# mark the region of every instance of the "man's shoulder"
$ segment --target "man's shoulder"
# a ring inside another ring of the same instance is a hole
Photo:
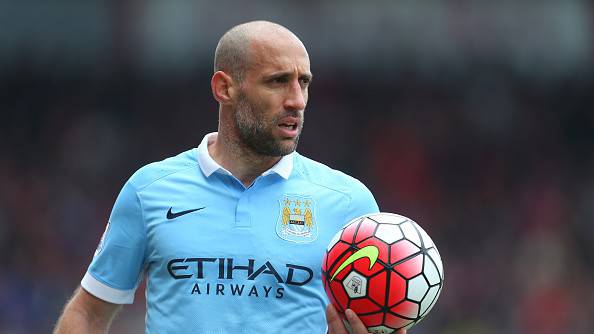
[[[328,188],[343,192],[349,192],[367,189],[363,183],[354,177],[347,174],[339,170],[334,169],[322,163],[296,153],[295,164],[296,172],[308,181],[315,184]]]
[[[190,149],[175,156],[169,157],[165,159],[147,164],[139,169],[130,177],[129,182],[133,184],[136,189],[140,190],[166,177],[179,172],[198,167],[198,163],[196,157],[196,149]]]

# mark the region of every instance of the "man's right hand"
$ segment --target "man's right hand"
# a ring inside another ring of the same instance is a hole
[[[326,310],[326,316],[328,327],[328,334],[349,334],[341,318],[336,310],[332,304],[329,304]],[[369,334],[365,326],[357,315],[351,310],[347,309],[345,313],[346,318],[350,325],[352,330],[352,334]],[[407,332],[404,328],[394,333],[395,334],[406,334]]]

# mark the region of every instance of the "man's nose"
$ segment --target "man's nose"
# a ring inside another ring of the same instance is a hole
[[[302,88],[298,80],[294,80],[291,84],[288,89],[287,96],[284,102],[285,109],[290,110],[304,110],[306,105],[306,98],[307,90]]]

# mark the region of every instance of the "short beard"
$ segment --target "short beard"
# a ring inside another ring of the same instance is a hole
[[[283,145],[280,139],[276,139],[272,134],[272,127],[277,126],[279,119],[291,115],[299,118],[299,112],[286,112],[278,118],[271,121],[264,118],[264,114],[262,110],[254,106],[243,93],[240,93],[235,112],[235,121],[239,134],[240,144],[258,154],[266,156],[277,157],[285,156],[295,151],[299,140],[300,133],[293,139],[293,145]],[[300,127],[300,131],[303,126],[303,117]]]

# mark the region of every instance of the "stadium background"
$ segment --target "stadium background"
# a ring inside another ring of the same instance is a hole
[[[383,211],[402,213],[420,222],[437,243],[445,263],[446,286],[432,315],[412,333],[480,334],[485,333],[594,333],[594,220],[594,96],[593,83],[594,5],[587,0],[531,1],[305,1],[291,2],[265,1],[42,1],[0,2],[0,111],[0,333],[47,333],[84,272],[102,232],[116,194],[129,175],[140,166],[197,145],[205,132],[216,129],[217,109],[209,88],[213,50],[219,37],[232,25],[252,19],[268,19],[284,24],[299,35],[309,49],[315,79],[312,85],[306,125],[299,151],[362,179],[374,193]],[[116,321],[113,333],[142,333],[144,307],[141,291],[134,306],[128,306]]]

